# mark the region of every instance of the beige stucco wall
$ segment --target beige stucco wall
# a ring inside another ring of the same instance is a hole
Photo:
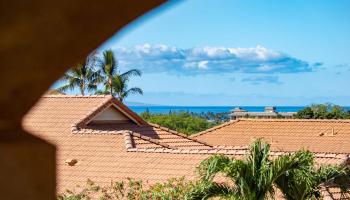
[[[111,106],[109,107],[101,113],[95,117],[92,121],[93,122],[111,121],[126,121],[130,119],[127,117],[113,106]]]

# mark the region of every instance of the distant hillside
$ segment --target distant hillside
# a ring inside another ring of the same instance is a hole
[[[131,102],[127,101],[123,103],[126,104],[128,106],[157,106],[159,105],[151,104],[144,103],[138,102]]]

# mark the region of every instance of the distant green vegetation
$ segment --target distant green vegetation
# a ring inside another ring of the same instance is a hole
[[[331,104],[315,104],[310,106],[309,106],[298,112],[294,116],[295,118],[302,119],[350,119],[350,111],[343,108],[337,105]]]
[[[230,119],[229,114],[231,113],[229,112],[225,112],[215,113],[208,111],[210,112],[202,112],[198,114],[196,113],[190,113],[192,114],[199,117],[206,119],[210,121],[219,122],[219,123],[227,121],[231,120]]]
[[[180,112],[170,112],[167,114],[158,114],[150,113],[148,110],[140,114],[143,119],[151,123],[154,123],[185,134],[190,135],[207,129],[222,123],[222,119],[224,119],[223,114],[212,114],[214,113],[206,114],[203,113],[199,114],[182,111]]]

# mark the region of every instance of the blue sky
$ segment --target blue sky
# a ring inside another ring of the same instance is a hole
[[[143,77],[132,79],[131,86],[139,86],[145,91],[143,96],[131,96],[126,100],[148,103],[166,105],[305,105],[313,103],[321,103],[330,102],[342,105],[350,105],[350,49],[350,1],[333,0],[307,1],[290,1],[270,0],[266,1],[234,0],[219,1],[211,0],[193,0],[172,3],[144,16],[118,33],[100,47],[100,50],[107,49],[114,49],[122,71],[132,68],[137,68],[143,71]]]

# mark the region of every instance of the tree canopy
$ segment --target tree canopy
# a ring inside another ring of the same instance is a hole
[[[100,75],[98,71],[93,70],[91,66],[90,67],[91,60],[92,59],[88,57],[86,62],[82,64],[78,64],[72,68],[62,77],[61,81],[65,81],[65,84],[61,86],[56,89],[57,91],[62,93],[67,91],[68,90],[72,90],[76,88],[78,88],[82,96],[83,95],[84,95],[86,91],[95,91],[100,81]]]
[[[219,124],[219,122],[215,122],[209,121],[206,119],[195,114],[183,111],[179,112],[171,112],[167,114],[155,114],[151,113],[148,111],[141,113],[140,116],[145,120],[149,122],[154,123],[185,134],[190,135],[207,129]]]
[[[79,89],[81,94],[85,95],[86,91],[95,94],[109,94],[114,96],[122,101],[130,95],[135,94],[143,94],[143,90],[138,87],[131,87],[130,89],[128,84],[132,76],[141,76],[142,72],[136,69],[132,69],[122,73],[119,70],[118,62],[112,50],[105,50],[101,56],[99,56],[95,53],[96,54],[89,55],[85,63],[79,64],[71,69],[62,77],[61,81],[66,82],[54,91],[63,92],[77,88]],[[97,89],[102,87],[104,90]]]
[[[312,105],[307,107],[301,110],[294,115],[294,118],[303,119],[350,119],[350,111],[343,108],[337,105],[331,104],[314,104]]]

